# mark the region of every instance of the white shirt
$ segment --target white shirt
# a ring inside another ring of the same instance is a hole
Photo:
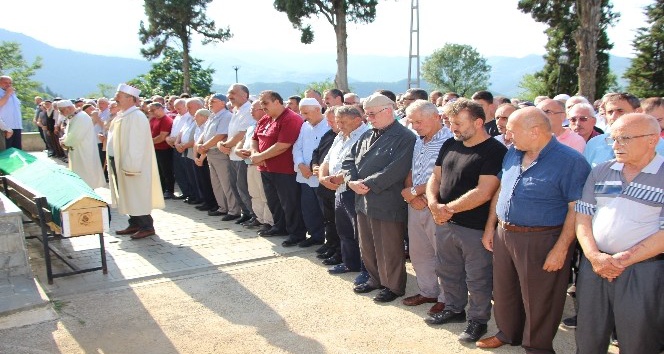
[[[255,125],[255,121],[251,114],[251,104],[248,100],[240,107],[234,109],[230,123],[228,127],[228,140],[232,139],[236,135],[241,132],[246,132],[247,128],[252,125]],[[229,155],[231,161],[241,161],[242,159],[235,154],[235,146],[233,146]]]
[[[316,126],[312,126],[307,120],[302,125],[298,138],[293,146],[293,152],[294,170],[296,173],[296,181],[299,183],[305,183],[313,188],[318,187],[319,183],[317,176],[313,175],[309,178],[305,178],[302,174],[298,166],[302,163],[308,166],[310,165],[313,151],[317,148],[323,135],[330,130],[327,120],[323,118]]]

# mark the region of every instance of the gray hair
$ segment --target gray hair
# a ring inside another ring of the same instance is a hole
[[[357,107],[356,107],[352,105],[348,105],[346,106],[335,106],[334,111],[336,116],[347,116],[353,118],[362,118],[362,114]]]
[[[207,118],[210,116],[212,112],[206,109],[203,108],[196,111],[195,116],[199,115],[203,116]]]
[[[199,97],[192,97],[194,98],[190,98],[186,99],[186,104],[188,105],[191,103],[195,103],[200,106],[203,107],[205,106],[204,100]]]
[[[439,117],[438,109],[434,104],[427,100],[419,99],[409,105],[406,109],[406,115],[409,116],[417,112],[425,116],[432,116]]]
[[[575,103],[567,109],[568,114],[572,109],[584,109],[591,113],[591,116],[595,118],[596,114],[594,107],[586,100],[586,102],[579,103]]]

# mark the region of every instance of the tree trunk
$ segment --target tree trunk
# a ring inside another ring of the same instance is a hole
[[[182,64],[183,80],[183,88],[182,86],[183,93],[191,94],[190,64],[189,45],[189,39],[185,40],[182,40],[183,48],[183,60]]]
[[[577,0],[576,5],[580,24],[574,36],[579,54],[579,65],[577,69],[579,88],[579,93],[587,98],[590,102],[594,101],[596,90],[596,77],[598,64],[597,59],[597,41],[600,31],[601,0]]]
[[[336,36],[337,52],[337,71],[335,81],[336,88],[345,92],[349,92],[347,73],[348,60],[347,41],[347,27],[345,1],[339,1],[335,7],[335,11],[336,23],[334,24],[334,28]]]

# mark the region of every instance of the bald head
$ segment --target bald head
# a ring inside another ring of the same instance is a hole
[[[551,133],[551,124],[547,116],[541,109],[534,107],[527,107],[522,109],[517,110],[513,116],[515,121],[518,120],[524,127],[529,128],[540,128],[543,132],[547,133]]]
[[[515,111],[510,116],[507,123],[507,128],[506,138],[512,141],[516,149],[526,152],[539,152],[549,142],[552,137],[551,130],[551,124],[546,114],[541,109],[534,107],[527,107]]]
[[[656,119],[650,115],[642,113],[632,113],[621,116],[612,127],[613,131],[622,130],[627,130],[642,134],[652,134],[659,135],[660,131],[660,127]]]

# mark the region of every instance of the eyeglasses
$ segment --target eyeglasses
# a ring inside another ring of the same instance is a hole
[[[614,142],[621,146],[626,146],[634,139],[648,136],[655,135],[657,134],[641,134],[643,135],[629,136],[622,136],[614,137],[608,136],[604,139],[608,145],[612,145],[615,143]]]
[[[557,114],[565,113],[566,112],[560,111],[544,110],[542,111],[548,115]]]
[[[583,116],[573,116],[575,117],[571,117],[567,120],[572,123],[576,123],[577,121],[582,122],[587,122],[590,118],[591,117]]]
[[[374,113],[366,113],[365,116],[368,117],[373,118],[378,114],[388,109],[388,107],[386,107]]]

